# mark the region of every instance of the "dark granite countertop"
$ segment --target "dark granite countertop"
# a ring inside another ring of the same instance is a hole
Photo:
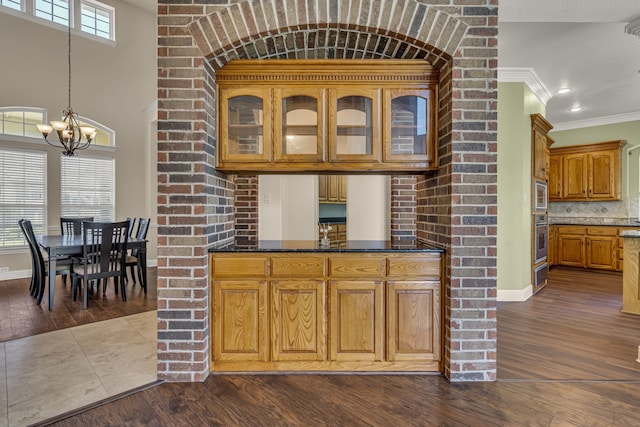
[[[637,218],[610,218],[590,217],[580,218],[576,217],[572,218],[566,217],[553,217],[549,216],[549,225],[566,225],[589,226],[627,226],[640,227],[640,223]]]
[[[240,244],[232,244],[227,246],[215,248],[210,248],[208,252],[445,252],[445,250],[434,245],[414,240],[387,241],[363,240],[331,241],[329,246],[322,246],[319,240],[314,241],[310,240],[261,240],[256,243],[244,245]]]
[[[347,223],[346,222],[346,217],[322,217],[320,218],[319,219],[319,223],[339,224]]]

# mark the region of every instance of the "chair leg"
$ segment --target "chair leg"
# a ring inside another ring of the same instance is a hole
[[[130,270],[129,268],[131,278],[132,278],[134,285],[136,282],[136,276],[134,270],[134,265],[130,265]]]
[[[121,293],[122,301],[125,302],[127,301],[126,292],[126,284],[123,277],[120,281],[117,277],[114,277],[114,281],[116,284],[116,290],[117,288],[118,281],[120,283],[121,289]],[[123,276],[127,274],[125,272],[125,274]]]
[[[87,285],[88,280],[84,279],[83,282],[83,309],[87,309],[88,301],[88,283]]]
[[[78,283],[78,278],[77,276],[72,278],[72,299],[73,301],[77,301]]]

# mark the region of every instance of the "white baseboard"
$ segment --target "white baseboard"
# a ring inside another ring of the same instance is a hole
[[[26,269],[24,270],[16,270],[5,272],[0,272],[0,281],[12,280],[19,279],[27,278],[31,277],[32,272],[31,269]],[[152,260],[148,260],[148,267],[157,267],[157,258]]]
[[[502,302],[522,302],[528,300],[532,295],[532,286],[530,285],[525,288],[520,290],[513,290],[497,289],[497,301]]]

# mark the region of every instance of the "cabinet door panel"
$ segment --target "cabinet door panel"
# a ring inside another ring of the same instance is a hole
[[[328,105],[329,145],[329,158],[331,162],[368,162],[380,160],[380,149],[379,92],[377,88],[366,89],[353,87],[348,89],[330,89]]]
[[[549,200],[562,200],[562,156],[550,156],[549,165],[549,177],[548,186],[549,196]]]
[[[440,282],[399,282],[389,281],[387,287],[387,361],[431,360],[440,360],[440,329],[435,325],[439,325],[440,301],[439,287]]]
[[[319,361],[326,360],[325,339],[326,334],[325,297],[325,286],[324,281],[302,280],[271,281],[272,288],[271,316],[272,322],[271,340],[272,346],[272,361]]]
[[[426,161],[430,163],[436,161],[437,154],[436,131],[430,127],[435,123],[435,113],[434,94],[429,90],[419,90],[385,89],[384,94],[384,161],[394,162]]]
[[[584,235],[565,235],[559,234],[558,239],[558,246],[559,264],[563,265],[581,267],[585,266],[585,253],[584,243],[585,239]]]
[[[616,194],[615,185],[615,153],[611,151],[606,152],[592,153],[589,157],[589,198],[596,199],[610,199],[615,198]]]
[[[330,354],[331,360],[368,361],[381,361],[383,357],[384,310],[383,305],[383,281],[335,281],[330,283]]]
[[[575,155],[565,155],[563,159],[563,197],[569,199],[571,198],[580,199],[587,197],[587,160],[585,156],[581,154]]]
[[[287,88],[275,89],[274,96],[274,154],[276,162],[303,162],[310,163],[324,161],[323,128],[324,117],[323,102],[323,90],[316,88],[299,88]]]
[[[225,124],[221,128],[221,136],[223,143],[218,145],[223,148],[220,153],[220,161],[247,162],[268,162],[272,161],[271,146],[271,122],[270,91],[266,89],[258,90],[254,89],[248,90],[244,88],[225,88],[220,90],[220,123]]]
[[[617,237],[597,236],[599,237],[587,236],[587,253],[586,264],[588,268],[594,268],[610,270],[616,270],[617,256],[616,244]]]
[[[266,281],[216,281],[212,283],[214,290],[213,318],[214,334],[214,361],[266,361],[268,356],[267,331],[266,289],[267,285]]]

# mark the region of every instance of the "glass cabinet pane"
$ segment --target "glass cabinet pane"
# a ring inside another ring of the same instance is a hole
[[[264,122],[264,110],[263,99],[253,96],[246,95],[229,98],[228,103],[228,124],[227,122],[228,135],[227,145],[228,154],[234,155],[239,154],[255,154],[259,155],[263,154],[264,146],[263,124]]]
[[[318,101],[315,97],[308,96],[297,95],[288,97],[282,99],[282,132],[281,136],[284,143],[282,147],[282,154],[289,154],[293,155],[304,154],[309,154],[313,155],[318,154]]]
[[[336,152],[338,155],[349,154],[364,154],[368,155],[372,154],[372,143],[373,139],[372,134],[373,125],[372,108],[372,99],[361,96],[346,96],[337,99],[336,113],[337,121],[337,135]]]
[[[404,155],[427,154],[427,143],[428,121],[429,116],[428,107],[428,100],[422,97],[416,96],[401,96],[391,100],[391,155]]]

